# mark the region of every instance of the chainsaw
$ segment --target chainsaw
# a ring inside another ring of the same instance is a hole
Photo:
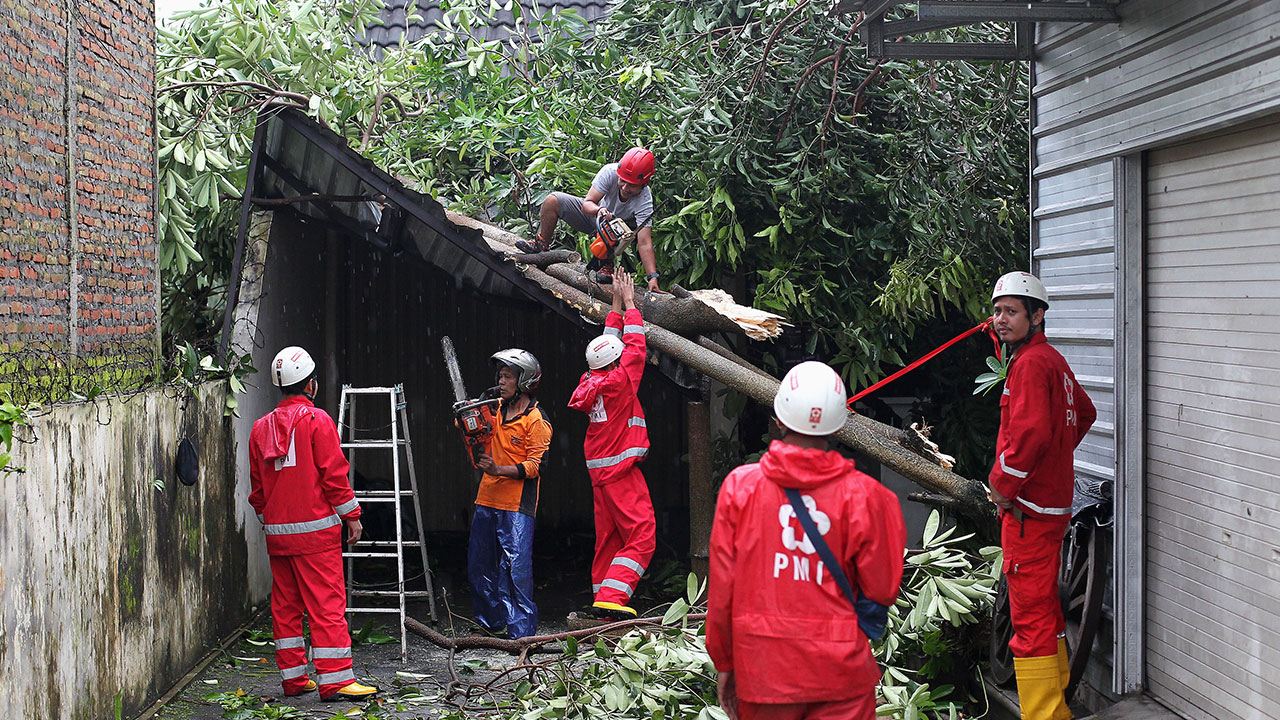
[[[455,398],[452,408],[452,412],[456,425],[462,433],[464,442],[470,452],[473,466],[478,467],[479,458],[492,431],[492,425],[487,414],[482,409],[488,405],[498,405],[501,401],[496,387],[486,390],[478,399],[468,399],[452,341],[448,336],[444,336],[441,341],[446,366]]]
[[[617,217],[612,217],[606,221],[601,220],[597,215],[597,233],[590,247],[591,253],[597,258],[604,260],[613,256],[615,248],[629,240],[634,232],[625,221]]]

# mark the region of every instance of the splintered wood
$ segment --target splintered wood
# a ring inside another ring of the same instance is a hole
[[[691,290],[689,294],[722,315],[730,319],[741,328],[748,337],[754,340],[767,340],[775,338],[782,334],[784,326],[791,326],[783,316],[754,308],[737,304],[730,294],[720,289]]]

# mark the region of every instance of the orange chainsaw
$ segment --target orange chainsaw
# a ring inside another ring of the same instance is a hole
[[[492,425],[487,414],[481,409],[487,405],[497,405],[502,401],[497,395],[497,388],[488,389],[477,399],[468,399],[452,341],[448,336],[443,336],[441,341],[447,370],[455,398],[452,408],[455,424],[462,433],[463,439],[470,453],[473,466],[478,466],[479,456],[483,453],[485,444],[492,432]]]
[[[597,233],[590,246],[591,253],[597,258],[604,260],[613,256],[615,248],[629,240],[634,232],[625,221],[617,217],[612,217],[605,222],[597,214]]]

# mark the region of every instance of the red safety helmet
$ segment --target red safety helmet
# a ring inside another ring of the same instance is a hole
[[[633,147],[625,153],[618,166],[617,173],[621,180],[634,185],[646,185],[651,179],[655,170],[655,159],[653,153],[643,147]]]

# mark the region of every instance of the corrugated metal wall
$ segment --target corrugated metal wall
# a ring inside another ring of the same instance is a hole
[[[1280,449],[1280,123],[1276,123],[1150,153],[1148,160],[1147,289],[1147,619],[1148,683],[1151,694],[1195,716],[1219,719],[1280,718],[1280,530],[1280,486],[1275,475]]]
[[[1115,637],[1102,636],[1087,681],[1102,691],[1128,692],[1142,687],[1145,665],[1165,662],[1161,657],[1143,654],[1143,486],[1140,482],[1143,449],[1142,362],[1142,153],[1247,123],[1280,110],[1280,3],[1273,0],[1137,0],[1119,5],[1119,24],[1040,24],[1032,90],[1033,268],[1044,279],[1053,301],[1048,328],[1050,340],[1061,349],[1100,408],[1100,421],[1077,454],[1078,470],[1100,477],[1117,476],[1116,468],[1128,468],[1117,477]],[[1105,677],[1113,649],[1117,652],[1113,678]]]

